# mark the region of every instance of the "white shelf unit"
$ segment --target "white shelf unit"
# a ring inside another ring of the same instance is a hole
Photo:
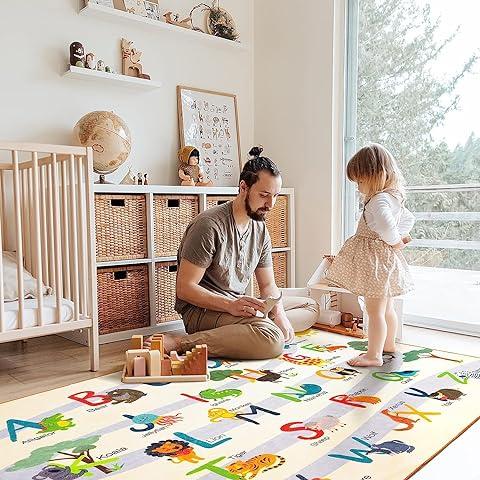
[[[97,267],[115,267],[144,264],[148,265],[150,306],[150,326],[141,328],[100,335],[99,340],[100,344],[108,343],[131,338],[132,335],[149,335],[156,332],[165,332],[184,328],[182,320],[177,320],[156,324],[155,299],[155,264],[159,262],[177,261],[176,256],[170,256],[158,257],[154,255],[154,223],[153,200],[155,195],[199,195],[199,212],[205,211],[207,204],[207,198],[223,196],[228,197],[236,196],[238,192],[238,187],[191,187],[148,185],[144,186],[138,185],[94,184],[94,194],[126,194],[145,195],[146,199],[147,231],[147,250],[148,254],[146,258],[114,261],[97,262]],[[287,223],[288,227],[288,247],[273,248],[273,252],[287,252],[287,287],[295,287],[295,221],[294,188],[283,188],[279,194],[287,197],[288,217]],[[84,332],[72,332],[63,336],[82,344],[88,344]],[[249,286],[247,293],[253,293],[253,285]]]
[[[69,66],[69,69],[62,75],[68,78],[92,81],[99,81],[108,84],[112,84],[127,87],[142,88],[148,90],[157,89],[161,87],[162,83],[157,81],[139,78],[116,73],[109,73],[90,69],[83,67]]]
[[[243,43],[226,39],[194,30],[181,27],[167,23],[162,19],[156,20],[127,12],[93,3],[87,2],[85,6],[79,10],[79,14],[84,16],[95,17],[108,21],[112,21],[128,23],[135,25],[136,24],[140,27],[148,27],[176,33],[201,41],[206,41],[218,46],[224,46],[241,50],[248,50],[248,47]]]

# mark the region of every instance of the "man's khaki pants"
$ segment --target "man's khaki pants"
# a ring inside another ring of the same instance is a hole
[[[282,332],[270,318],[248,317],[237,317],[226,313],[214,311],[192,306],[182,315],[187,335],[180,340],[182,351],[188,350],[199,344],[207,344],[209,357],[220,357],[236,359],[263,359],[274,358],[282,353],[284,345],[284,337]],[[283,302],[287,317],[290,321],[295,331],[303,330],[315,323],[318,313],[318,306],[314,300],[306,297],[284,297]]]

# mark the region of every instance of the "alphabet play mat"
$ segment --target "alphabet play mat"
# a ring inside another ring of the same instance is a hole
[[[480,358],[401,344],[399,353],[384,355],[384,367],[352,368],[345,361],[366,349],[366,342],[311,329],[298,336],[295,344],[286,348],[283,355],[271,360],[233,362],[209,359],[210,380],[206,382],[157,384],[121,384],[119,373],[93,379],[0,405],[0,479],[68,480],[73,479],[207,479],[372,480],[401,480],[409,477],[478,419],[480,391]]]

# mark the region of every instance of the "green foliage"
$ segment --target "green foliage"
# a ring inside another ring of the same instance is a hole
[[[28,468],[48,462],[60,452],[65,451],[72,450],[78,453],[80,453],[92,448],[96,442],[97,443],[101,436],[97,435],[72,441],[64,441],[50,446],[42,447],[32,451],[29,457],[18,461],[12,466],[7,469],[7,471],[15,471]]]
[[[382,143],[393,152],[399,163],[408,185],[451,184],[478,183],[480,179],[480,139],[472,133],[464,145],[457,145],[452,151],[444,141],[435,142],[431,134],[432,130],[442,125],[449,112],[457,109],[459,99],[457,88],[461,79],[470,73],[480,58],[476,52],[463,53],[463,66],[457,71],[451,71],[441,79],[432,75],[432,66],[438,62],[443,51],[454,39],[458,30],[443,38],[439,32],[440,19],[433,18],[429,5],[420,6],[418,0],[359,0],[359,16],[357,108],[357,147],[372,141]],[[440,192],[435,194],[411,193],[408,202],[408,207],[415,212],[480,212],[480,192]],[[424,249],[416,248],[406,252],[412,264],[453,268],[480,269],[480,252],[472,250]],[[450,221],[429,221],[419,221],[411,235],[415,238],[466,240],[480,240],[480,222]]]

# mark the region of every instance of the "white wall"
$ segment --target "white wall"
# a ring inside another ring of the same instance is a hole
[[[298,0],[291,2],[284,0],[263,0],[255,2],[254,18],[255,26],[254,36],[255,48],[254,70],[255,74],[255,142],[264,145],[264,153],[278,164],[283,174],[284,185],[295,188],[296,206],[296,286],[303,286],[315,269],[324,254],[331,253],[338,243],[338,230],[340,217],[341,181],[338,177],[338,165],[341,153],[336,150],[335,137],[340,135],[337,104],[334,100],[334,78],[338,83],[338,73],[334,68],[334,40],[337,33],[333,26],[336,9],[334,0]]]
[[[84,114],[94,110],[113,110],[125,120],[131,131],[133,142],[132,154],[126,163],[131,163],[134,171],[148,171],[151,183],[178,185],[176,152],[179,144],[178,138],[176,88],[178,84],[238,94],[242,156],[246,156],[253,140],[253,48],[246,51],[158,29],[149,28],[135,22],[119,23],[112,17],[110,21],[77,15],[79,0],[16,0],[0,2],[0,38],[4,53],[0,76],[0,140],[7,140],[68,144],[72,143],[72,127]],[[151,92],[96,82],[89,82],[61,77],[68,64],[70,42],[81,41],[87,53],[91,51],[121,73],[120,40],[122,36],[134,41],[134,45],[143,52],[142,61],[144,72],[163,82],[163,88]],[[252,47],[253,39],[253,0],[222,0],[222,4],[234,17],[242,41]],[[186,16],[196,0],[159,0],[161,12],[172,10]],[[107,178],[114,181],[122,178],[126,170],[126,165]]]

